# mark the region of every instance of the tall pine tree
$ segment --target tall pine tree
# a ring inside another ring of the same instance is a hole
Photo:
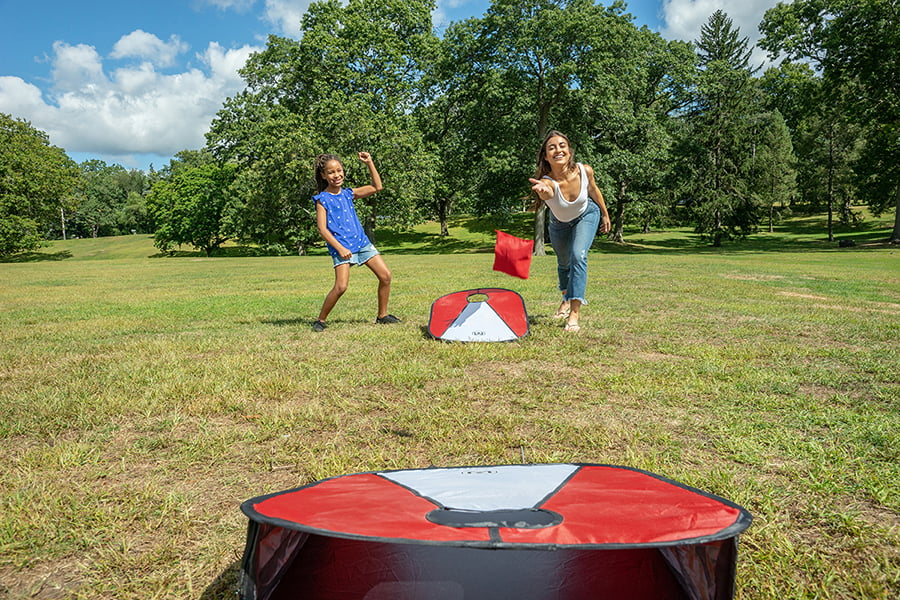
[[[747,37],[742,37],[730,18],[723,11],[717,10],[702,28],[697,45],[700,70],[693,105],[689,113],[691,135],[687,147],[692,215],[698,232],[718,246],[727,238],[741,237],[755,230],[760,212],[749,184],[748,164],[753,150],[753,115],[757,112]]]

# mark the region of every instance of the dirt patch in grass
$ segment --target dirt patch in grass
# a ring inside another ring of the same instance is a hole
[[[70,559],[65,560],[41,562],[33,566],[28,566],[18,569],[6,567],[0,569],[0,599],[55,600],[72,597],[85,581],[84,566]]]

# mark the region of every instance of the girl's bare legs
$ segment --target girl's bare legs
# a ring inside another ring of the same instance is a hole
[[[378,311],[377,318],[384,318],[388,313],[388,306],[392,277],[392,273],[380,255],[375,256],[364,264],[375,274],[378,279],[378,289],[377,293],[378,299]]]
[[[335,282],[333,287],[327,294],[319,315],[318,320],[323,323],[340,298],[347,289],[349,281],[350,267],[349,263],[345,263],[335,267]]]

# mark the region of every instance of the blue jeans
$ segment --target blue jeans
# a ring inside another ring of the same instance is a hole
[[[550,211],[549,230],[551,244],[557,257],[559,287],[565,301],[579,300],[584,304],[587,281],[587,262],[588,252],[596,235],[601,217],[600,210],[596,203],[589,201],[588,206],[583,214],[570,222],[562,222],[556,219]]]

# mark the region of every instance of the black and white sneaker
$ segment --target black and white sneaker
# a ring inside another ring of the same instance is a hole
[[[327,326],[325,322],[318,320],[316,320],[312,325],[312,330],[316,332],[322,332],[325,330]]]

